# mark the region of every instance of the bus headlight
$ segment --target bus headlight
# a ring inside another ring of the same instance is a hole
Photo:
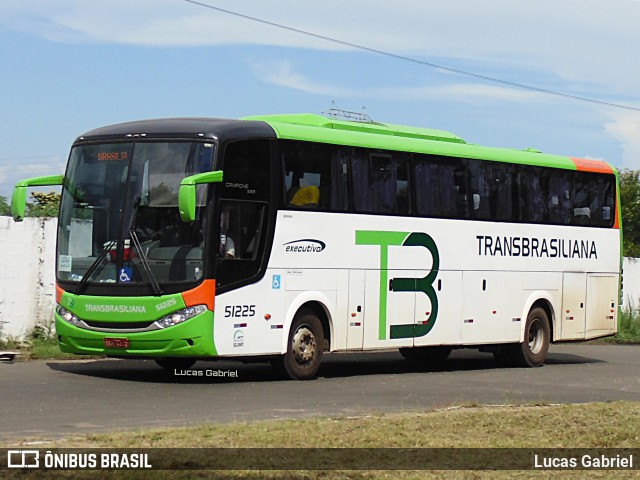
[[[188,320],[200,314],[204,313],[207,309],[206,305],[197,305],[195,306],[186,308],[172,313],[156,321],[155,324],[161,328],[165,328],[173,326]]]
[[[56,308],[56,310],[57,314],[64,320],[70,323],[75,326],[77,326],[80,321],[80,320],[76,315],[69,311],[59,305]]]

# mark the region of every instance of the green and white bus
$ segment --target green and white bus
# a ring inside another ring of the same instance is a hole
[[[14,219],[22,219],[29,186],[62,185],[57,244],[56,326],[60,349],[69,353],[155,359],[164,368],[187,368],[197,360],[225,358],[271,362],[282,373],[297,380],[315,377],[324,352],[398,349],[406,359],[428,362],[443,361],[453,348],[473,347],[493,353],[497,360],[511,365],[538,366],[544,363],[550,343],[591,339],[616,333],[621,259],[621,225],[616,171],[606,162],[544,154],[535,150],[500,149],[469,144],[451,132],[305,114],[248,117],[240,120],[194,118],[149,120],[114,125],[90,131],[74,141],[65,174],[19,181],[11,201]]]

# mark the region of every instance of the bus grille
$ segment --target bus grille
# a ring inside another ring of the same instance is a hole
[[[125,330],[146,329],[155,322],[153,321],[129,322],[106,322],[98,321],[84,320],[85,324],[92,328],[106,329],[117,330]]]

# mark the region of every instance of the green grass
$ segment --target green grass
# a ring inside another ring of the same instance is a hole
[[[619,311],[618,332],[614,338],[615,342],[626,343],[640,343],[640,309],[636,309],[626,308]]]
[[[215,424],[190,427],[84,435],[53,441],[40,441],[33,447],[41,450],[66,447],[98,449],[103,448],[143,448],[152,447],[175,448],[203,447],[218,448],[308,448],[322,447],[345,448],[424,448],[428,447],[481,448],[637,448],[640,443],[640,402],[613,402],[575,405],[476,407],[454,407],[417,413],[373,414],[365,416],[317,418],[304,420],[277,420],[223,425]],[[284,478],[314,480],[326,478],[400,480],[421,479],[566,478],[639,478],[639,471],[435,471],[303,471],[298,471],[239,471],[209,472],[205,471],[95,472],[79,477],[77,472],[40,472],[34,477],[17,476],[8,478],[105,478],[114,480],[152,478],[166,479],[215,478],[253,479],[266,478]],[[29,444],[28,438],[6,447],[15,448]],[[373,456],[380,455],[374,450],[365,454]]]
[[[56,339],[46,338],[37,338],[30,341],[28,351],[29,358],[34,359],[77,359],[78,356],[61,352]]]
[[[39,359],[53,359],[57,360],[72,359],[80,358],[75,355],[64,353],[59,348],[53,325],[48,327],[37,325],[24,339],[20,340],[13,338],[0,339],[0,350],[6,350],[15,351],[20,353],[18,360]]]
[[[442,447],[450,448],[518,448],[535,446],[541,448],[570,447],[593,448],[623,447],[636,448],[639,444],[640,420],[640,402],[612,402],[575,405],[535,405],[488,407],[454,407],[419,413],[373,414],[367,416],[323,418],[317,419],[268,421],[227,425],[208,425],[196,427],[85,436],[83,441],[105,447],[125,446],[132,447],[187,447],[197,445],[203,447],[294,447],[375,448],[379,447],[394,448]]]
[[[286,447],[389,448],[444,447],[461,448],[639,448],[640,441],[640,402],[621,402],[580,405],[547,405],[543,403],[486,408],[475,403],[434,411],[409,414],[374,414],[366,416],[272,421],[223,425],[204,425],[186,428],[143,430],[79,436],[54,441],[32,438],[5,443],[5,447],[13,448],[37,442],[33,447],[40,449],[69,447],[84,448],[142,448],[153,447],[176,448],[203,447],[220,448]],[[156,478],[161,479],[186,479],[199,478],[323,480],[328,479],[447,479],[540,478],[549,479],[610,478],[640,478],[640,471],[396,471],[179,471],[163,472],[91,471],[40,471],[24,475],[20,472],[11,472],[2,478],[52,479],[101,478],[115,480]],[[55,336],[45,329],[37,329],[23,342],[9,339],[0,343],[0,348],[21,351],[26,359],[61,359],[78,357],[60,352]],[[619,318],[619,332],[614,339],[619,342],[640,342],[640,311],[621,311]]]

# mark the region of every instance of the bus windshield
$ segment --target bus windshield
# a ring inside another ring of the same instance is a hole
[[[62,194],[58,235],[57,277],[61,281],[77,285],[78,294],[91,282],[106,284],[142,283],[149,285],[153,294],[162,294],[161,286],[167,283],[199,281],[203,274],[204,211],[206,186],[199,187],[196,220],[191,223],[181,223],[178,208],[178,192],[181,180],[187,176],[213,170],[214,145],[210,143],[182,142],[134,142],[126,143],[91,144],[75,146],[71,153]]]

